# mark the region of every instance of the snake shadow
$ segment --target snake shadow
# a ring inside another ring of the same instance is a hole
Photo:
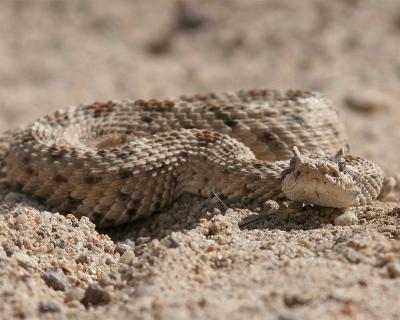
[[[138,243],[146,242],[156,239],[161,239],[170,235],[174,232],[195,229],[200,223],[202,218],[209,220],[215,215],[219,213],[226,216],[226,220],[232,218],[236,221],[239,220],[239,226],[240,230],[273,230],[278,229],[283,231],[321,229],[334,222],[334,218],[340,215],[340,211],[335,209],[307,206],[301,207],[294,210],[289,210],[281,208],[273,212],[270,210],[262,210],[259,203],[247,203],[229,204],[230,212],[222,204],[218,198],[213,198],[205,199],[189,194],[184,194],[169,208],[145,218],[140,219],[134,222],[120,226],[98,229],[99,232],[108,234],[113,241],[120,242],[132,240]]]
[[[194,229],[198,226],[202,218],[210,219],[213,216],[212,211],[223,209],[217,199],[213,198],[206,199],[187,193],[185,193],[174,202],[171,206],[151,215],[148,217],[142,218],[130,223],[119,226],[102,228],[97,228],[98,232],[107,234],[114,242],[122,242],[128,240],[132,240],[136,242],[146,242],[155,239],[161,239],[172,234],[174,232]]]
[[[292,212],[286,212],[283,210],[279,210],[272,212],[269,211],[258,214],[252,214],[243,218],[239,224],[240,230],[252,230],[256,229],[261,230],[278,230],[290,232],[291,231],[303,231],[326,228],[329,225],[333,225],[335,218],[341,214],[341,211],[333,208],[325,208],[314,206],[304,206],[304,207]]]

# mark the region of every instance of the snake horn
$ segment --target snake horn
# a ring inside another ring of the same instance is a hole
[[[345,148],[343,147],[341,148],[340,148],[336,154],[332,157],[332,161],[337,162],[343,161],[342,160],[343,156],[345,152]]]
[[[292,149],[294,157],[298,160],[300,160],[305,157],[302,155],[297,147],[298,146],[293,146],[293,149]]]

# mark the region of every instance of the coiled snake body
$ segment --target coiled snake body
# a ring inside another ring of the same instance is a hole
[[[29,126],[3,134],[0,156],[5,164],[5,180],[8,184],[45,201],[49,207],[57,208],[61,212],[71,212],[79,216],[85,215],[100,226],[116,225],[147,216],[168,206],[185,191],[207,197],[215,193],[228,201],[245,199],[268,200],[283,194],[295,201],[340,208],[368,203],[377,197],[382,186],[383,174],[379,167],[367,160],[342,154],[345,137],[337,112],[323,96],[317,93],[291,90],[285,92],[270,90],[251,90],[229,93],[198,95],[171,100],[150,100],[98,103],[70,107],[39,119]]]

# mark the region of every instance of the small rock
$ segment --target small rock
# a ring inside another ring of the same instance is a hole
[[[284,315],[280,315],[278,316],[278,320],[301,320],[305,319],[297,315],[286,314]]]
[[[16,248],[16,247],[14,243],[10,240],[9,240],[2,243],[3,248],[7,256],[10,257],[15,254]]]
[[[43,224],[43,220],[42,216],[38,213],[35,213],[34,218],[34,222],[38,225],[39,225]]]
[[[397,259],[397,257],[395,253],[391,252],[386,254],[382,257],[382,259],[385,264],[396,261]]]
[[[12,257],[16,260],[18,264],[26,269],[36,269],[38,264],[37,263],[34,259],[25,254],[18,252],[12,255]]]
[[[345,100],[346,105],[351,109],[358,112],[367,113],[381,112],[388,109],[388,105],[384,98],[377,93],[370,93],[366,96],[359,96],[354,94],[347,97]]]
[[[397,260],[397,261],[389,263],[387,266],[387,271],[390,277],[392,278],[396,278],[400,277],[400,260]]]
[[[357,305],[352,301],[349,301],[344,303],[340,311],[341,311],[341,313],[349,317],[352,317],[355,313],[357,309]]]
[[[360,254],[356,253],[358,252],[351,248],[343,248],[341,251],[341,252],[346,259],[351,263],[356,264],[360,263],[361,259],[360,258]]]
[[[53,214],[52,213],[47,211],[44,211],[40,213],[41,217],[43,218],[43,222],[46,224],[48,224],[49,223],[51,218]]]
[[[208,225],[209,235],[215,235],[221,232],[222,228],[222,227],[221,223],[220,223],[216,221],[217,222],[212,222]]]
[[[263,205],[263,209],[266,210],[275,212],[279,209],[279,205],[276,201],[272,200],[267,200]]]
[[[57,304],[53,302],[49,302],[45,303],[41,302],[39,305],[39,311],[43,313],[52,312],[50,313],[60,312],[61,310],[60,306]]]
[[[99,283],[102,287],[109,286],[114,286],[116,283],[115,279],[112,279],[109,275],[105,275],[99,279]]]
[[[64,274],[61,270],[57,268],[54,268],[42,274],[42,278],[48,286],[54,289],[55,290],[66,291],[68,288],[68,282]]]
[[[178,238],[176,233],[174,232],[172,232],[169,238],[171,243],[170,248],[178,248],[180,245],[180,240]]]
[[[221,214],[221,210],[218,208],[213,208],[212,213],[214,215],[216,215]]]
[[[80,301],[84,298],[85,294],[85,290],[79,287],[74,287],[76,288],[73,288],[67,292],[66,291],[65,298],[65,302],[67,303],[73,301]]]
[[[176,8],[176,17],[177,29],[185,31],[190,31],[198,29],[204,26],[208,21],[206,17],[199,12],[199,8],[194,6],[186,1],[178,1]]]
[[[284,298],[284,302],[286,306],[290,308],[302,305],[305,305],[311,302],[312,299],[310,297],[300,294],[292,294],[288,295],[285,295]]]
[[[115,253],[119,253],[121,256],[126,251],[130,249],[129,245],[122,243],[118,243],[115,248]]]
[[[148,44],[148,50],[151,54],[158,55],[164,54],[170,51],[172,47],[172,38],[169,33],[167,34],[163,34],[159,37]]]
[[[188,243],[190,244],[189,245],[192,250],[196,252],[199,252],[199,246],[197,242],[193,241],[192,241]]]
[[[131,250],[126,250],[122,255],[120,258],[120,262],[128,264],[132,262],[132,261],[135,257],[135,253]]]
[[[376,212],[373,210],[367,210],[364,215],[367,220],[371,220],[375,218],[376,216]]]
[[[15,222],[18,225],[20,225],[24,227],[28,225],[29,223],[28,216],[27,218],[26,214],[22,213],[20,214],[16,217]]]
[[[347,226],[356,224],[359,220],[357,216],[354,212],[350,211],[348,211],[338,216],[334,219],[334,224],[337,226]]]
[[[111,295],[109,292],[102,288],[98,285],[94,283],[91,283],[87,288],[85,292],[84,298],[80,301],[87,307],[93,305],[108,304],[111,300]]]
[[[26,249],[30,250],[33,249],[33,245],[30,239],[25,238],[24,240],[23,238],[23,245]]]
[[[89,256],[86,254],[82,254],[75,260],[77,264],[78,263],[85,264],[89,263]]]
[[[67,273],[71,273],[75,271],[77,267],[77,265],[75,261],[73,260],[63,260],[60,264],[60,266],[63,272]]]

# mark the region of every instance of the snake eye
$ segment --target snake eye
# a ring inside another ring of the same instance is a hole
[[[340,171],[344,171],[346,167],[346,165],[344,161],[340,161],[342,162],[339,162],[338,167]]]

